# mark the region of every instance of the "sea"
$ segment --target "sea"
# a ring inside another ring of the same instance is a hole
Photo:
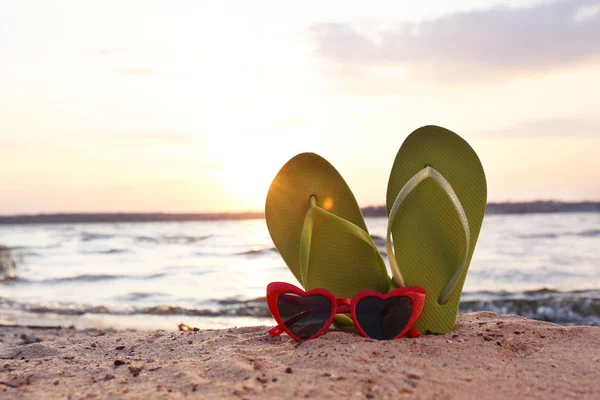
[[[45,326],[64,326],[130,329],[177,329],[178,324],[207,329],[260,325],[271,325],[273,321],[266,306],[265,287],[274,280],[298,284],[274,247],[263,219],[172,222],[89,223],[0,225],[0,243],[9,248],[17,267],[0,280],[0,323]],[[567,213],[499,214],[486,215],[461,298],[460,312],[489,311],[519,315],[565,325],[600,325],[600,212]],[[386,218],[368,217],[366,222],[381,251],[385,251]]]

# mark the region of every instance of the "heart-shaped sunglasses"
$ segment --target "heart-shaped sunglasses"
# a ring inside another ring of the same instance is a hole
[[[396,289],[384,294],[371,290],[361,291],[351,299],[345,298],[336,298],[330,291],[320,288],[313,289],[307,292],[291,284],[280,282],[272,282],[267,287],[267,298],[269,310],[278,324],[267,332],[273,336],[277,336],[285,332],[297,341],[303,341],[313,339],[323,334],[331,325],[336,314],[345,313],[350,313],[355,326],[363,336],[379,340],[396,339],[408,334],[409,337],[418,337],[420,333],[412,328],[418,319],[423,309],[425,300],[425,289],[418,287],[404,287]]]

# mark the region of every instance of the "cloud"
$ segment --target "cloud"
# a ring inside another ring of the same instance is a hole
[[[157,132],[134,132],[118,133],[112,134],[112,137],[128,144],[138,144],[143,143],[147,144],[150,142],[159,142],[177,145],[194,145],[198,143],[196,136],[190,133],[155,131]]]
[[[574,17],[575,17],[575,21],[578,22],[584,21],[588,19],[594,18],[600,15],[600,4],[596,4],[598,5],[591,5],[582,7],[578,9]]]
[[[166,73],[148,68],[113,68],[112,71],[123,75],[131,76],[146,77],[159,76],[163,76],[167,75]]]
[[[11,149],[19,147],[17,143],[5,141],[0,141],[0,150],[7,149]]]
[[[523,121],[507,128],[488,130],[480,132],[480,136],[494,138],[543,138],[560,137],[564,138],[583,137],[593,137],[600,138],[600,120],[593,120],[578,118],[568,118],[557,118]]]
[[[408,75],[449,82],[472,81],[506,77],[516,73],[553,69],[583,60],[600,58],[600,1],[574,0],[539,4],[528,8],[495,7],[490,9],[450,14],[439,18],[417,23],[401,23],[389,28],[363,33],[350,24],[325,24],[315,25],[310,28],[315,54],[328,64],[329,75],[346,76],[340,66],[356,75],[377,77],[381,70],[389,72],[395,68],[409,70]]]

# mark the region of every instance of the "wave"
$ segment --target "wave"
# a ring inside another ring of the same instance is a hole
[[[554,233],[541,233],[539,234],[533,234],[519,235],[518,237],[522,239],[555,239],[559,237],[561,235]]]
[[[15,245],[17,246],[2,246],[6,249],[12,251],[18,250],[22,250],[30,248],[29,246]]]
[[[146,236],[139,236],[135,237],[135,240],[139,242],[153,243],[157,244],[158,243],[158,239],[154,237]]]
[[[270,247],[268,248],[258,249],[254,249],[237,253],[233,255],[238,255],[255,256],[269,254],[274,252],[278,254],[278,250],[274,247]]]
[[[17,254],[22,255],[41,255],[33,250],[38,250],[55,249],[60,247],[62,243],[55,243],[50,245],[40,246],[28,246],[20,245],[12,246],[8,246],[7,249]]]
[[[117,249],[113,248],[113,249],[97,251],[85,251],[82,253],[89,254],[119,254],[128,253],[129,251],[130,250],[122,249]]]
[[[160,238],[159,242],[170,244],[193,244],[207,239],[212,237],[214,235],[197,236],[176,235],[172,236],[164,236]]]
[[[219,306],[219,301],[213,301],[218,307],[206,308],[197,308],[167,305],[162,305],[142,307],[130,306],[121,306],[111,307],[103,305],[81,305],[69,303],[67,304],[44,304],[21,302],[0,297],[0,309],[5,308],[33,313],[67,315],[103,314],[118,315],[171,315],[217,317],[223,316],[258,317],[270,317],[270,313],[266,304],[266,298],[260,298],[244,301],[236,301],[230,304]],[[132,293],[133,297],[140,298],[145,298],[157,296],[161,294]]]
[[[0,282],[11,283],[20,281],[20,278],[13,274],[0,274]]]
[[[80,282],[97,282],[124,279],[152,279],[161,278],[168,275],[165,273],[156,273],[158,274],[144,275],[120,275],[98,274],[87,274],[64,277],[44,279],[35,280],[18,277],[9,280],[9,282],[35,284],[54,284]]]
[[[214,236],[212,235],[195,236],[181,235],[171,235],[152,237],[154,236],[146,236],[142,235],[140,236],[136,236],[135,240],[139,242],[158,244],[181,244],[185,245],[194,244],[205,240]]]
[[[600,326],[600,290],[589,290],[562,292],[546,289],[516,293],[510,292],[476,292],[464,293],[460,305],[460,312],[490,311],[506,314],[514,314],[564,325],[589,325]],[[53,304],[49,305],[19,302],[0,297],[0,309],[4,307],[36,313],[51,313],[63,315],[102,314],[129,315],[171,315],[217,317],[227,316],[232,317],[270,318],[270,314],[264,297],[247,300],[240,300],[232,298],[211,300],[203,307],[198,308],[175,305],[161,305],[140,307],[127,305],[111,307],[96,305]],[[117,300],[124,301],[131,301],[165,296],[161,293],[139,293],[135,292]]]
[[[380,246],[385,247],[386,245],[386,238],[378,235],[371,235],[371,237],[376,246]]]
[[[83,242],[86,242],[98,240],[106,240],[111,239],[115,237],[115,235],[109,234],[96,233],[86,232],[82,232],[80,237]]]
[[[577,232],[573,232],[551,233],[553,232],[545,233],[539,233],[522,235],[518,235],[519,238],[526,239],[557,239],[564,236],[590,237],[600,237],[600,230],[596,229],[592,229],[590,230],[586,230]]]
[[[589,237],[600,237],[600,230],[596,229],[597,230],[591,230],[583,231],[577,234],[578,236]]]
[[[193,253],[194,255],[199,256],[224,257],[237,256],[247,256],[251,257],[269,255],[274,253],[278,254],[279,252],[277,248],[273,247],[266,247],[262,248],[254,248],[247,250],[236,252],[225,252],[203,251]]]
[[[152,298],[168,296],[167,294],[163,293],[153,293],[137,292],[133,292],[126,295],[117,297],[116,299],[122,302],[129,302],[142,300],[146,300]]]
[[[38,252],[31,250],[33,249],[32,247],[20,246],[17,246],[13,247],[8,247],[8,250],[12,252],[12,254],[18,257],[19,258],[34,257],[38,257],[42,256],[42,254]]]
[[[600,326],[600,290],[587,290],[564,292],[548,289],[541,289],[517,293],[503,292],[488,292],[468,293],[464,294],[460,304],[460,312],[491,311],[506,314],[514,314],[540,320],[566,325],[593,325]]]
[[[79,282],[97,282],[102,281],[120,279],[128,277],[124,275],[114,275],[96,274],[98,275],[90,274],[85,274],[83,275],[78,275],[69,277],[55,278],[43,280],[30,281],[30,282],[41,283],[56,283]]]

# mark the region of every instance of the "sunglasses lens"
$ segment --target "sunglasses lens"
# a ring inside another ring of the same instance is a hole
[[[395,338],[406,326],[412,314],[413,306],[411,298],[403,296],[389,298],[385,300],[375,297],[366,297],[360,300],[356,306],[356,318],[358,323],[363,330],[370,338],[380,340],[386,340]]]
[[[279,295],[277,303],[280,316],[284,324],[289,331],[299,338],[303,340],[309,339],[320,331],[328,321],[332,313],[333,309],[331,302],[328,298],[320,295],[314,295],[305,297],[292,293],[284,293]]]

